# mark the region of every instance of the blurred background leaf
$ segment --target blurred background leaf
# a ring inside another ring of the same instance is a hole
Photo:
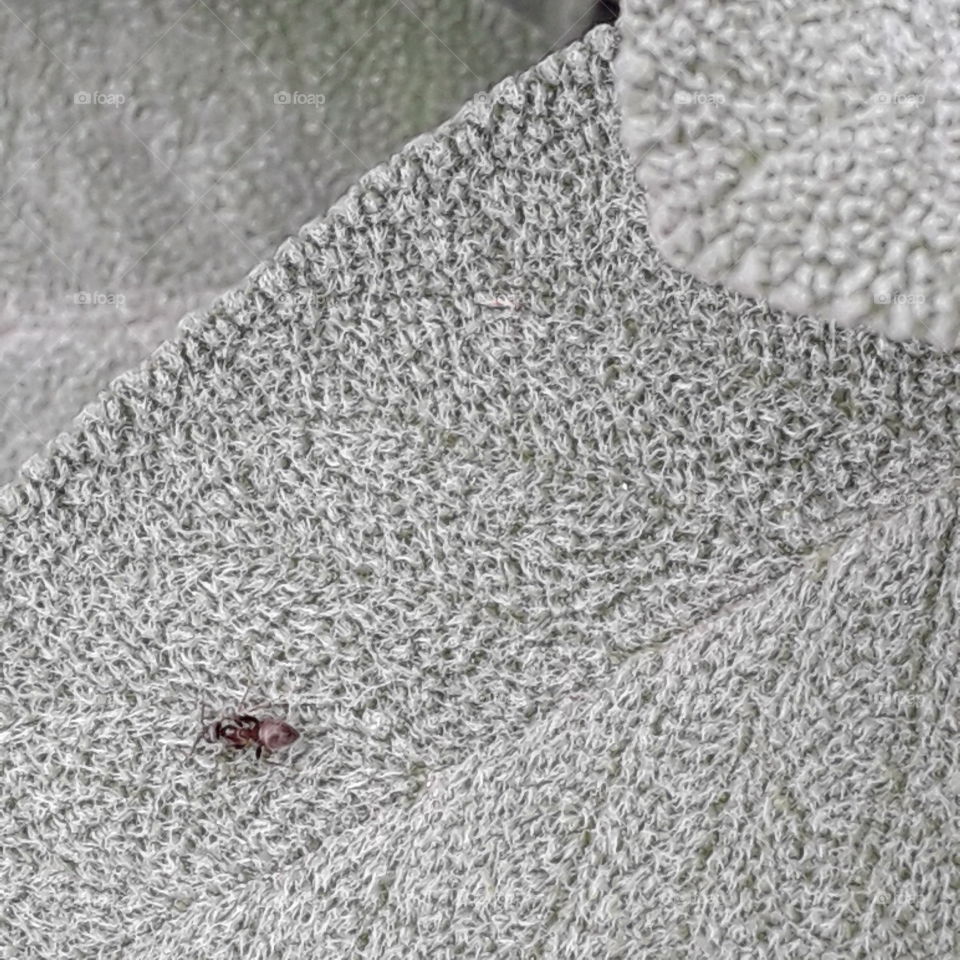
[[[588,0],[291,0],[270,5],[254,0],[50,0],[10,0],[0,5],[3,83],[0,117],[0,377],[0,483],[12,480],[21,462],[44,447],[114,376],[136,365],[175,330],[179,319],[234,285],[304,223],[321,215],[363,173],[451,115],[472,95],[526,67],[605,17],[601,5]]]

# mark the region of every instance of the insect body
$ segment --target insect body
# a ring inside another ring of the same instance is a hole
[[[238,712],[227,717],[203,725],[194,742],[191,755],[201,739],[213,743],[221,741],[237,749],[255,746],[257,760],[265,752],[269,754],[294,742],[300,735],[290,724],[272,717],[260,718],[250,713],[242,713]],[[201,709],[201,722],[205,720],[206,708],[204,705]]]
[[[214,722],[204,729],[201,734],[202,738],[209,742],[223,741],[238,750],[255,745],[258,760],[264,751],[269,753],[288,745],[298,739],[299,733],[290,725],[282,721],[272,718],[259,719],[251,715],[245,714]]]

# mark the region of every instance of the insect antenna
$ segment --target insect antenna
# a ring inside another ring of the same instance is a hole
[[[245,712],[244,707],[250,692],[253,687],[254,681],[251,681],[247,686],[241,699],[239,702],[236,710],[237,714]]]
[[[187,755],[188,760],[192,757],[200,741],[206,732],[206,724],[205,720],[206,710],[206,704],[201,703],[200,720],[200,730],[197,735],[190,750]]]
[[[246,708],[245,712],[252,714],[257,714],[261,711],[269,708],[275,712],[279,710],[284,713],[289,712],[289,704],[285,702],[263,701]]]

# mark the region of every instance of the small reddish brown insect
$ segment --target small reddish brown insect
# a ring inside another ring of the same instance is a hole
[[[228,716],[209,723],[206,722],[206,705],[201,706],[201,719],[202,727],[193,744],[190,753],[192,755],[201,739],[213,743],[221,741],[239,750],[255,745],[257,760],[265,752],[269,754],[294,742],[300,735],[291,725],[281,720],[271,717],[260,718],[252,712],[268,705],[264,704],[249,708],[249,712],[241,712],[243,708],[243,700],[237,711]]]

